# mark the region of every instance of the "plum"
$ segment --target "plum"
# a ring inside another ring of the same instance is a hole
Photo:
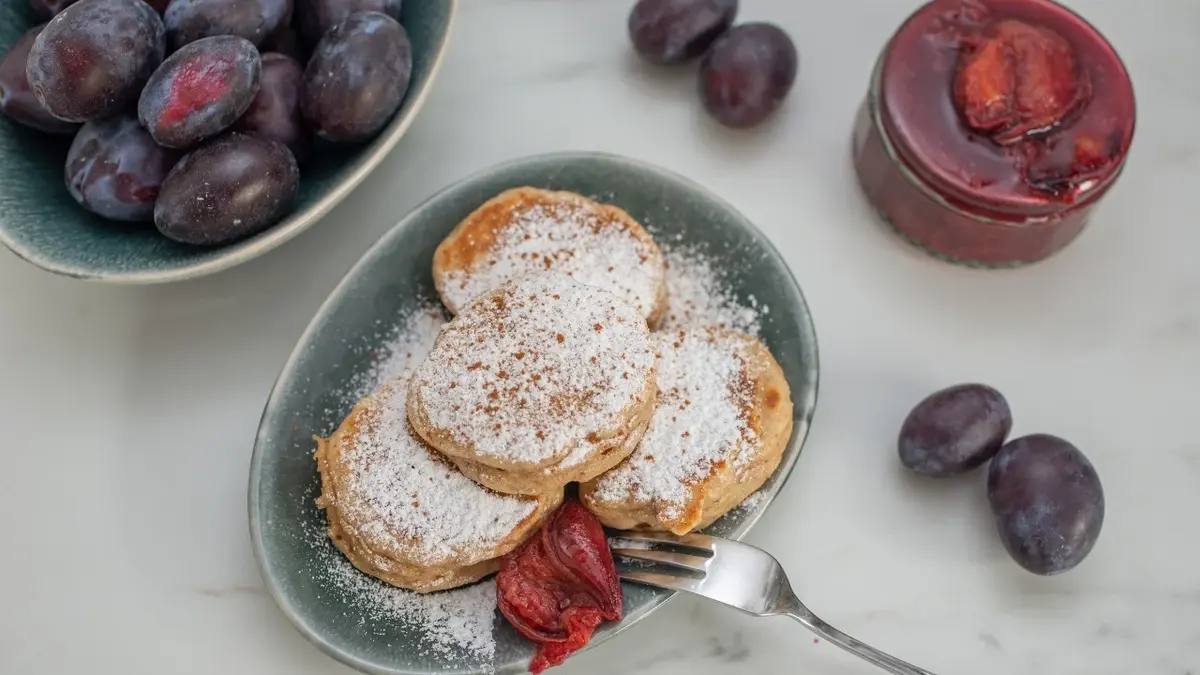
[[[152,221],[155,202],[162,182],[179,157],[179,153],[158,146],[134,116],[126,114],[104,120],[86,123],[78,132],[69,150],[65,170],[65,180],[69,193],[86,209],[108,219],[133,222]]]
[[[214,36],[190,43],[169,57],[154,73],[147,84],[138,103],[138,117],[157,143],[172,148],[187,148],[228,128],[248,109],[258,91],[261,74],[261,57],[253,44],[243,38],[235,36]]]
[[[309,139],[301,117],[300,106],[304,73],[302,66],[294,59],[283,54],[268,52],[262,55],[262,72],[259,90],[249,108],[234,126],[234,130],[277,141],[286,144],[299,161],[306,153]]]
[[[291,209],[298,192],[299,170],[294,158],[285,146],[272,140],[231,132],[208,142],[181,159],[164,180],[154,211],[154,221],[159,231],[172,240],[193,245],[216,245],[227,244],[259,233],[277,222]]]
[[[17,40],[0,59],[0,111],[16,122],[34,129],[51,134],[73,134],[79,129],[79,125],[61,120],[53,116],[37,99],[30,87],[26,72],[29,52],[37,36],[44,29],[44,24],[30,29]]]
[[[738,10],[738,0],[640,0],[631,11],[628,21],[628,31],[636,51],[643,57],[657,64],[675,64],[685,62],[703,54],[715,40],[732,26]]]
[[[165,29],[157,11],[141,0],[81,0],[65,9],[46,25],[33,44],[27,62],[27,76],[32,91],[45,108],[60,120],[83,122],[115,116],[136,101],[144,86],[165,55]]]
[[[936,477],[959,475],[981,466],[999,451],[1012,427],[1012,415],[1007,402],[998,390],[984,384],[968,383],[948,387],[926,397],[912,409],[902,424],[898,441],[898,454],[904,466],[915,473]]]
[[[1038,575],[1058,574],[1074,568],[1091,552],[1100,534],[1105,512],[1105,501],[1101,482],[1091,462],[1071,443],[1050,434],[1036,434],[1014,439],[1004,445],[989,466],[987,485],[988,498],[1003,545],[1013,559],[1024,569]]]
[[[366,140],[379,132],[398,110],[411,81],[412,59],[411,45],[403,27],[390,16],[377,12],[363,12],[352,15],[329,31],[316,47],[306,69],[302,105],[303,118],[318,137],[335,142],[356,142]]]

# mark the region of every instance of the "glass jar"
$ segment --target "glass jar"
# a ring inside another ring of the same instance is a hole
[[[882,49],[853,130],[853,160],[860,185],[871,204],[903,237],[942,259],[991,268],[1038,262],[1063,248],[1079,235],[1097,204],[1121,175],[1135,126],[1135,99],[1128,73],[1112,46],[1086,20],[1052,0],[933,0],[912,13]]]

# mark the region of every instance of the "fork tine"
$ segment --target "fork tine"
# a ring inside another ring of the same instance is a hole
[[[621,571],[619,577],[624,580],[669,590],[684,591],[698,594],[703,578],[694,578],[647,572]]]
[[[704,572],[706,564],[711,558],[651,549],[639,549],[613,548],[612,553],[617,556],[639,561],[647,561],[669,565],[696,572]]]
[[[709,536],[697,534],[691,534],[680,536],[662,532],[620,531],[610,536],[610,540],[618,542],[625,541],[647,543],[661,543],[694,548],[709,552],[713,551],[713,539]]]

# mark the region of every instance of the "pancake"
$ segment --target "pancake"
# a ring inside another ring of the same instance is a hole
[[[653,411],[655,395],[655,356],[648,327],[636,308],[606,291],[582,284],[562,273],[551,271],[516,278],[477,299],[443,328],[426,360],[415,371],[409,388],[409,418],[417,433],[437,450],[465,466],[476,464],[537,479],[538,484],[511,485],[509,481],[488,481],[491,486],[521,493],[561,489],[567,482],[589,479],[634,450],[628,441]]]
[[[563,500],[562,490],[529,498],[500,494],[484,488],[460,473],[457,468],[426,445],[413,431],[407,419],[406,392],[407,378],[390,382],[358,403],[329,439],[319,439],[315,456],[323,488],[317,505],[326,511],[332,541],[358,569],[390,584],[420,592],[444,590],[473,582],[499,569],[498,558],[521,544]]]
[[[433,261],[433,280],[444,304],[453,314],[479,296],[518,276],[549,269],[562,272],[585,284],[603,288],[636,307],[651,327],[657,326],[666,309],[666,265],[661,251],[643,227],[619,207],[602,204],[574,193],[523,187],[505,191],[483,204],[459,224],[436,249]]]
[[[653,409],[648,407],[643,414],[634,420],[634,427],[621,445],[599,453],[589,453],[590,446],[580,445],[577,450],[558,464],[550,467],[521,470],[505,470],[464,459],[452,459],[456,466],[468,477],[485,486],[502,493],[537,495],[549,490],[560,489],[566,483],[587,481],[613,468],[625,459],[634,451],[644,435]]]
[[[619,529],[665,530],[681,535],[706,527],[758,490],[777,468],[792,431],[793,414],[790,390],[780,367],[763,343],[746,334],[719,328],[699,328],[659,334],[658,403],[643,439],[629,459],[580,488],[581,502],[607,526]]]

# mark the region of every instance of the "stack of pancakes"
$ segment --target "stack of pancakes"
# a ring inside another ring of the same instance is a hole
[[[332,540],[360,570],[398,586],[428,593],[469,583],[495,571],[500,557],[516,548],[560,504],[569,485],[578,482],[581,500],[607,527],[687,533],[715,521],[760,487],[777,467],[793,427],[790,391],[779,365],[759,339],[721,327],[695,326],[654,333],[667,308],[666,262],[647,231],[623,210],[570,193],[518,187],[489,200],[459,224],[439,246],[433,260],[434,281],[445,307],[453,314],[420,362],[358,403],[329,439],[318,439],[316,457],[323,485],[319,505],[327,511]]]

